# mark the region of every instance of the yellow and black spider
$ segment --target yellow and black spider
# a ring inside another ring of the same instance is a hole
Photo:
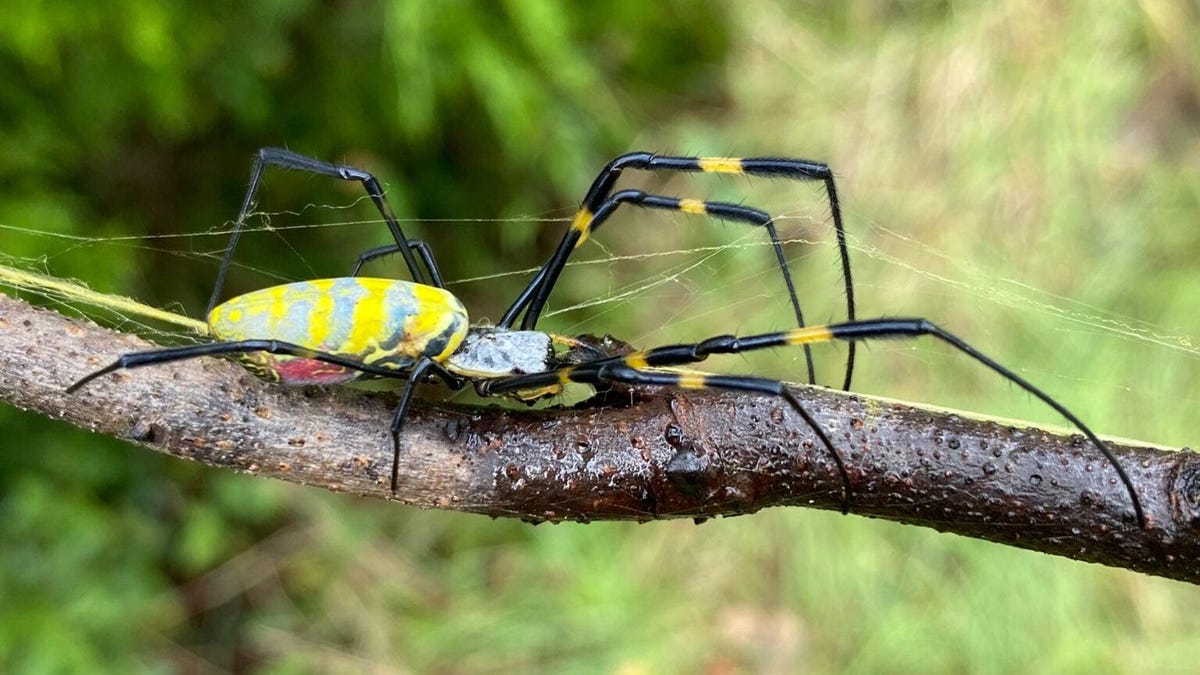
[[[1145,526],[1141,504],[1128,475],[1106,445],[1074,414],[1040,389],[955,336],[923,318],[856,320],[846,241],[832,172],[825,163],[783,158],[706,158],[663,156],[642,152],[625,154],[611,161],[594,180],[562,241],[495,326],[471,326],[464,306],[447,290],[430,247],[404,235],[376,179],[366,171],[309,158],[284,149],[264,148],[257,154],[248,190],[216,278],[206,317],[216,342],[130,353],[72,384],[71,393],[98,377],[116,370],[211,355],[235,355],[256,374],[286,385],[337,384],[369,376],[407,379],[390,426],[393,442],[392,491],[396,491],[402,429],[416,384],[434,376],[456,390],[471,383],[480,395],[513,397],[528,402],[559,394],[569,381],[594,385],[658,386],[755,392],[781,398],[809,425],[829,452],[843,485],[843,510],[848,512],[853,496],[846,464],[826,433],[781,380],[744,375],[711,375],[665,369],[699,362],[714,354],[730,354],[840,340],[851,346],[843,385],[848,388],[853,370],[854,340],[935,336],[1037,397],[1079,428],[1111,464],[1128,491],[1138,524]],[[637,351],[617,341],[604,343],[548,334],[536,329],[538,318],[572,252],[623,204],[717,217],[763,227],[771,238],[798,325],[794,330],[746,336],[723,335],[696,342]],[[361,183],[389,227],[396,243],[362,253],[349,277],[306,281],[265,288],[217,304],[235,249],[267,166],[306,171]],[[738,204],[667,197],[630,189],[613,191],[623,169],[741,174],[824,182],[831,209],[846,292],[848,321],[807,328],[770,214]],[[413,281],[358,277],[358,272],[367,260],[394,253],[402,255]]]

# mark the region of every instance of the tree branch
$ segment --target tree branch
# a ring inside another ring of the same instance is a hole
[[[841,484],[832,461],[813,433],[780,402],[759,396],[654,389],[631,406],[520,411],[439,404],[419,405],[407,422],[398,501],[414,505],[541,521],[639,520],[745,514],[775,505],[840,509]],[[828,432],[846,459],[855,495],[852,512],[1192,582],[1200,582],[1200,459],[1195,453],[1111,444],[1139,490],[1150,530],[1137,528],[1129,498],[1112,468],[1082,436],[996,423],[850,394],[802,386],[794,391]],[[12,404],[163,452],[219,466],[360,495],[389,498],[391,447],[388,425],[396,396],[341,388],[297,391],[260,382],[233,363],[208,358],[123,372],[102,378],[72,396],[64,387],[123,352],[148,348],[149,343],[0,295],[0,397]]]

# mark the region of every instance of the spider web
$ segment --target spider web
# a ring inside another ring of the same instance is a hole
[[[1133,343],[1142,343],[1177,352],[1189,358],[1200,358],[1195,337],[1039,288],[1023,280],[994,275],[988,269],[957,259],[928,244],[878,224],[872,234],[898,242],[949,267],[951,272],[935,271],[891,253],[849,232],[847,236],[855,265],[866,259],[880,262],[972,298],[1023,312],[1033,312]],[[0,250],[0,286],[38,295],[62,307],[99,309],[117,321],[161,335],[172,333],[145,322],[144,318],[183,326],[201,334],[207,333],[201,321],[187,318],[179,305],[156,309],[127,298],[120,301],[80,280],[57,279],[52,268],[54,259],[76,251],[92,251],[112,246],[205,259],[215,265],[232,228],[228,226],[200,233],[110,236],[73,235],[2,223],[0,230],[59,244],[54,251],[35,258],[20,258]],[[614,253],[599,242],[593,243],[603,254],[587,259],[574,259],[567,264],[568,269],[638,264],[654,259],[675,260],[667,269],[600,291],[592,298],[547,310],[547,318],[593,307],[597,317],[567,325],[567,332],[594,330],[607,314],[621,310],[666,285],[684,286],[690,295],[713,296],[729,288],[699,289],[688,281],[687,273],[712,263],[719,254],[734,250],[761,250],[769,253],[770,244],[758,232],[744,232],[726,243],[626,254]],[[279,215],[299,216],[311,209],[345,209],[354,205],[338,207],[311,204],[301,210],[255,213],[265,224],[246,227],[246,233],[267,232],[282,236],[290,231],[384,226],[380,220],[354,220],[274,226],[270,220]],[[570,216],[524,216],[510,218],[400,219],[401,224],[416,225],[438,223],[496,225],[516,223],[566,228]],[[448,286],[463,286],[505,279],[525,280],[540,268],[531,266],[497,273],[446,279]],[[756,283],[777,272],[775,267],[764,266],[733,278],[728,287]],[[184,253],[170,248],[170,241],[199,239],[217,239],[218,246]],[[261,267],[251,267],[234,260],[234,267],[243,267],[278,283],[299,280]],[[824,243],[816,239],[783,238],[784,245],[816,246]],[[704,320],[731,307],[726,306],[691,318]],[[806,217],[782,215],[776,221],[812,220]],[[687,313],[688,306],[673,309],[671,320]],[[292,248],[298,258],[306,260],[300,252]],[[642,334],[652,339],[653,330]],[[768,292],[756,297],[772,298]]]
[[[863,228],[864,216],[853,212],[847,219],[856,225],[848,234],[861,317],[924,316],[950,329],[1047,389],[1078,410],[1069,392],[1099,388],[1132,401],[1132,410],[1171,410],[1197,401],[1155,384],[1168,376],[1155,372],[1145,379],[1111,378],[1099,370],[1077,370],[1062,364],[1053,349],[1058,341],[1102,344],[1102,350],[1142,354],[1138,360],[1164,370],[1198,367],[1200,352],[1192,335],[1068,297],[1007,274],[986,260],[968,259],[879,223]],[[565,289],[552,295],[542,328],[567,334],[612,333],[640,347],[696,340],[724,333],[745,334],[785,329],[793,323],[769,244],[760,231],[669,216],[655,219],[656,234],[647,241],[628,236],[629,225],[615,223],[582,247],[563,275]],[[199,272],[215,270],[230,230],[228,225],[201,232],[132,236],[80,236],[0,223],[6,239],[20,236],[41,254],[23,257],[0,253],[0,286],[73,314],[87,315],[107,325],[166,343],[203,340],[205,327],[175,303],[160,309],[58,276],[72,257],[106,258],[112,251],[166,253],[194,263]],[[818,218],[793,212],[777,218],[810,324],[845,319],[829,225]],[[300,272],[288,273],[235,260],[235,266],[269,284],[329,275],[323,261],[290,243],[294,235],[308,232],[387,231],[380,221],[327,218],[362,203],[364,197],[344,206],[310,204],[299,210],[257,213],[246,231],[280,243],[275,248],[300,261]],[[903,341],[870,342],[861,353],[856,390],[920,400],[934,399],[948,353],[936,345]],[[451,226],[471,237],[471,227],[539,228],[555,233],[567,228],[569,211],[500,218],[401,221],[408,229]],[[704,364],[707,370],[766,374],[794,381],[803,380],[802,356],[795,350],[788,353],[742,355]],[[1045,358],[1014,362],[992,348],[1030,316],[1049,329],[1037,342]],[[480,274],[447,276],[447,284],[454,292],[480,296],[500,281],[518,285],[538,270],[530,266]],[[819,379],[827,384],[840,379],[841,357],[831,350],[819,360]],[[1143,430],[1110,423],[1096,426],[1133,435]],[[987,403],[953,400],[953,406],[992,410]],[[1055,421],[1051,412],[1025,414],[1016,395],[1017,414]],[[641,312],[655,318],[628,323],[628,316]],[[710,239],[697,243],[693,233],[707,229]],[[492,308],[497,317],[507,296]],[[907,386],[894,386],[897,371]],[[896,279],[903,279],[908,290],[896,288]],[[801,271],[811,267],[818,281]],[[1151,432],[1151,440],[1170,440]],[[913,389],[909,380],[926,382]]]

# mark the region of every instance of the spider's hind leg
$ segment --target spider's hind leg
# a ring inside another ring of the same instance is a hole
[[[282,148],[268,148],[260,148],[255,158],[251,173],[251,178],[240,211],[225,249],[206,311],[206,316],[217,305],[231,264],[234,250],[245,227],[245,222],[255,205],[256,197],[266,168],[270,166],[313,173],[343,180],[360,182],[389,228],[395,242],[396,249],[403,257],[412,279],[418,283],[426,283],[425,277],[418,265],[412,252],[410,242],[403,232],[384,194],[383,188],[375,177],[368,172],[357,168],[323,161]]]

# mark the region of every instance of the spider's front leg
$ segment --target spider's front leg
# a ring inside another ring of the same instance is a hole
[[[642,384],[655,384],[695,389],[710,388],[758,392],[783,397],[812,426],[836,460],[846,486],[848,505],[850,498],[849,478],[840,456],[824,434],[780,381],[747,376],[721,376],[665,371],[655,369],[697,363],[715,354],[736,354],[772,348],[795,346],[834,341],[851,341],[869,339],[913,339],[923,336],[931,336],[947,344],[1021,388],[1052,408],[1080,430],[1112,466],[1128,494],[1136,521],[1144,529],[1147,525],[1140,499],[1129,476],[1117,458],[1103,441],[1069,409],[1010,369],[984,354],[960,338],[927,320],[918,318],[864,320],[794,329],[787,331],[746,336],[723,335],[694,343],[665,346],[540,373],[512,378],[494,383],[490,388],[499,392],[555,381],[591,382],[613,380]]]
[[[611,214],[603,211],[622,202],[613,191],[618,178],[624,169],[656,171],[695,172],[785,178],[796,180],[822,182],[826,190],[838,246],[847,301],[847,319],[855,318],[855,302],[847,245],[833,173],[826,164],[809,160],[782,158],[713,158],[662,156],[645,152],[636,152],[623,155],[611,161],[594,180],[560,245],[501,319],[500,326],[511,327],[523,311],[522,329],[534,330],[544,305],[571,253]],[[735,215],[731,212],[743,206],[723,203],[723,207],[706,211],[705,206],[716,203],[679,198],[680,210],[691,213],[702,213],[763,226],[769,234],[798,326],[805,326],[800,305],[773,222]],[[843,388],[850,389],[855,353],[854,344],[850,342]],[[811,354],[806,351],[810,383],[816,383]],[[746,210],[762,214],[757,209]]]

